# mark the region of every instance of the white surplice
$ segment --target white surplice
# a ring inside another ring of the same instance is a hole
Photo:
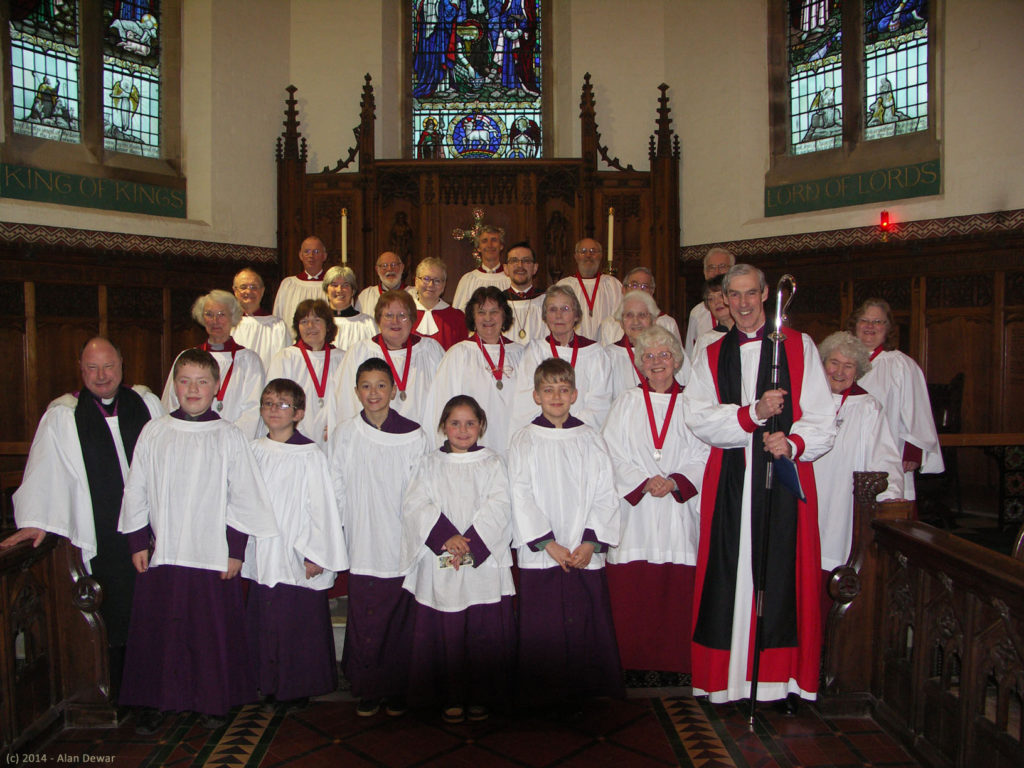
[[[490,286],[496,287],[502,292],[511,286],[511,281],[499,265],[495,271],[488,271],[482,266],[465,273],[460,279],[451,305],[464,312],[471,296],[479,287]]]
[[[704,334],[712,330],[715,324],[715,320],[705,303],[701,301],[692,308],[689,314],[686,337],[684,341],[684,351],[690,356],[691,360],[695,360],[697,352],[696,345],[699,338]]]
[[[337,573],[348,568],[348,559],[341,519],[330,478],[326,456],[315,443],[293,444],[275,441],[267,437],[252,442],[251,447],[270,499],[280,535],[272,538],[249,538],[241,575],[269,587],[284,584],[316,590],[329,589],[334,583]],[[307,580],[305,572],[305,559],[325,569],[321,574]]]
[[[317,279],[303,280],[293,275],[287,277],[281,282],[275,297],[272,314],[282,319],[286,325],[289,335],[290,343],[294,343],[295,338],[293,326],[294,314],[298,306],[303,300],[314,299],[326,300],[326,295],[323,290],[322,273]]]
[[[548,329],[544,322],[543,311],[544,294],[543,293],[532,299],[519,299],[509,298],[508,302],[513,313],[513,325],[503,334],[508,338],[518,344],[525,347],[534,339],[542,339],[547,335]]]
[[[334,322],[337,329],[337,334],[332,344],[344,354],[356,343],[361,340],[371,338],[379,332],[371,316],[361,312],[353,317],[334,317]]]
[[[291,333],[284,321],[274,315],[262,315],[258,316],[246,315],[232,331],[232,336],[238,344],[253,351],[259,356],[264,369],[268,368],[274,355],[292,343]]]
[[[582,310],[582,314],[577,331],[587,338],[598,340],[601,322],[613,313],[621,300],[622,294],[622,283],[612,275],[600,274],[592,278],[583,278],[582,282],[587,294],[593,297],[593,308],[589,308],[578,278],[575,274],[558,281],[557,285],[570,288],[578,298]]]
[[[290,346],[279,352],[272,362],[267,374],[267,381],[277,378],[291,379],[302,387],[306,398],[305,414],[298,426],[299,431],[323,448],[326,448],[325,429],[338,421],[333,410],[337,407],[335,393],[340,385],[344,353],[332,348],[322,405],[301,349],[296,346]],[[326,349],[318,351],[306,350],[315,375],[318,381],[322,379],[326,356]]]

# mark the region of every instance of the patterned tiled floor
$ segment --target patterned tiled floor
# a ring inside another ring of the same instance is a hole
[[[911,768],[918,765],[870,719],[826,720],[806,705],[797,717],[784,717],[768,704],[759,709],[752,731],[745,712],[732,705],[714,707],[686,696],[587,702],[582,712],[569,717],[547,718],[522,712],[494,715],[485,722],[446,726],[436,712],[413,712],[401,718],[357,718],[352,701],[318,701],[298,713],[266,712],[256,704],[238,709],[227,726],[215,731],[204,730],[195,715],[177,715],[154,736],[136,736],[131,718],[117,729],[65,731],[38,753],[49,762],[98,762],[108,755],[118,768],[142,766],[214,766],[401,768],[440,766],[447,768],[530,768],[534,766],[627,767],[667,766],[760,768],[847,767]]]

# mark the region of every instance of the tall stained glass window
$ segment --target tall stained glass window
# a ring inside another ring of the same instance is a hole
[[[794,155],[841,147],[842,143],[842,20],[839,0],[791,0],[789,7],[788,53],[790,94],[790,144]]]
[[[541,0],[412,0],[412,156],[427,159],[454,158],[532,158],[542,156],[542,131]]]
[[[76,143],[81,141],[79,122],[79,37],[78,4],[75,0],[42,0],[38,2],[10,3],[11,71],[13,106],[13,128],[16,133],[52,140]]]
[[[160,65],[159,0],[104,0],[103,10],[105,34],[103,44],[103,132],[105,149],[151,157],[160,157]]]
[[[926,130],[928,118],[928,7],[927,0],[864,0],[865,107],[865,138],[876,139]]]

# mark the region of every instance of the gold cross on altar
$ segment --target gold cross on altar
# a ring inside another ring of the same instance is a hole
[[[483,226],[484,209],[473,209],[473,215],[474,221],[472,227],[468,229],[456,228],[452,229],[452,237],[456,240],[470,240],[474,242],[473,256],[479,265],[481,260],[476,244],[477,239]]]

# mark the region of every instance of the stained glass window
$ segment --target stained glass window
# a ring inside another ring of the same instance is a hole
[[[150,157],[160,157],[160,67],[159,0],[104,0],[103,91],[103,127],[104,145],[107,149]]]
[[[928,0],[864,0],[865,104],[865,138],[874,139],[926,130],[928,118],[928,79],[927,68],[928,46]]]
[[[790,144],[795,155],[842,146],[842,19],[838,2],[831,0],[791,0],[789,7],[788,51],[790,94]]]
[[[81,142],[79,122],[79,40],[78,3],[74,0],[43,0],[36,3],[10,3],[11,69],[13,108],[13,128],[16,133],[72,143]]]
[[[542,156],[542,132],[541,0],[412,0],[412,155],[417,158],[532,158]]]

